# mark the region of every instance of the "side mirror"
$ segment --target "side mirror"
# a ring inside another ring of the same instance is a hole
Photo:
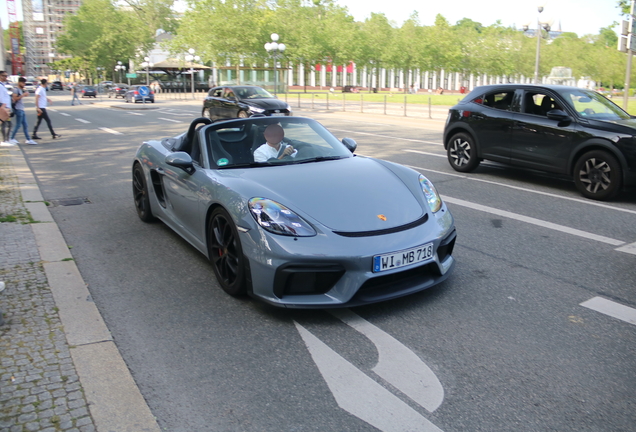
[[[344,138],[343,137],[342,142],[348,150],[352,153],[356,150],[357,146],[357,144],[354,139],[348,138]]]
[[[179,168],[185,171],[189,174],[193,174],[195,170],[191,156],[185,152],[176,152],[168,155],[165,159],[165,164]]]
[[[561,122],[571,120],[571,119],[568,114],[561,110],[558,109],[555,109],[548,111],[546,115],[549,119],[554,120]]]

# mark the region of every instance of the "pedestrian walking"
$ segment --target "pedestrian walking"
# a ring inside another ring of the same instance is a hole
[[[21,126],[26,138],[25,144],[35,145],[38,144],[29,137],[26,115],[24,108],[23,98],[28,96],[30,94],[24,89],[26,82],[26,78],[20,76],[18,79],[17,87],[14,88],[12,97],[13,101],[16,124],[11,134],[11,139],[8,141],[15,146],[18,142],[15,138]]]
[[[37,89],[35,93],[36,102],[35,100],[36,109],[38,117],[33,133],[32,138],[33,140],[42,139],[36,134],[42,120],[44,119],[46,122],[53,139],[61,138],[61,135],[56,134],[53,129],[50,119],[46,110],[48,104],[52,102],[47,96],[46,89],[47,91],[47,79],[42,79],[41,84]]]
[[[71,91],[72,99],[71,104],[73,107],[75,100],[77,100],[78,104],[82,105],[82,104],[78,96],[77,91],[78,89],[76,83],[72,83],[71,87]]]
[[[11,117],[11,111],[12,107],[11,98],[5,86],[5,84],[8,78],[8,73],[5,71],[0,71],[0,101],[1,107],[8,111],[9,114],[6,119],[0,119],[1,123],[0,127],[2,134],[2,141],[0,145],[5,146],[11,146],[15,145],[10,142],[11,124],[12,126]]]

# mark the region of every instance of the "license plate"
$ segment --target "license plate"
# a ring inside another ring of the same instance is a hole
[[[272,113],[271,116],[284,116],[287,114],[283,113]]]
[[[373,272],[381,272],[394,269],[429,260],[433,257],[433,243],[429,243],[424,245],[419,246],[401,251],[373,256]]]

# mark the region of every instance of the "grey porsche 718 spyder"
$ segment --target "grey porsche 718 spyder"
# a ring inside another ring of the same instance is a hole
[[[186,132],[173,138],[146,141],[138,148],[132,168],[134,201],[139,218],[146,223],[158,218],[209,258],[219,284],[228,294],[236,296],[246,294],[276,306],[298,308],[348,307],[392,299],[429,288],[445,280],[456,264],[452,256],[456,235],[453,217],[431,182],[424,176],[409,168],[387,161],[355,155],[356,142],[348,137],[339,140],[317,121],[300,117],[252,117],[213,123],[208,117],[194,120]]]

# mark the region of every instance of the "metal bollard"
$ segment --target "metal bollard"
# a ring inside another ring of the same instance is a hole
[[[386,111],[387,103],[387,95],[384,95],[384,115],[388,114],[387,113]]]

